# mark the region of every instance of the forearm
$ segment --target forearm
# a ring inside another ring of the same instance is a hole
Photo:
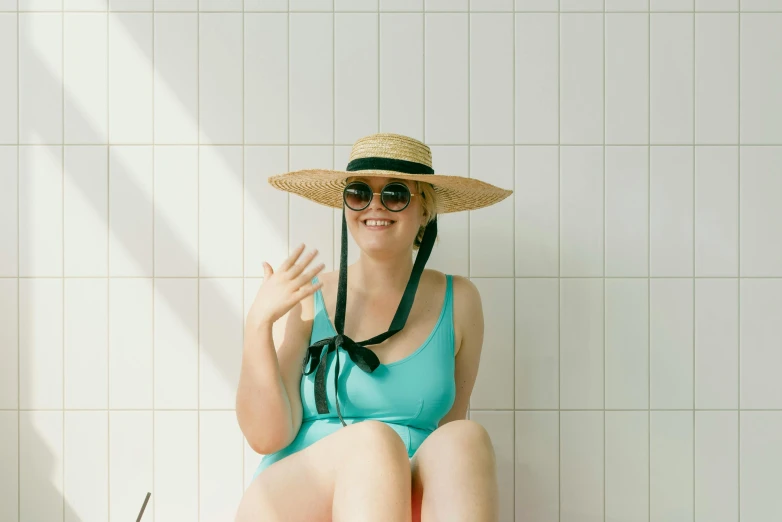
[[[251,447],[259,453],[270,453],[281,447],[288,440],[292,430],[292,414],[289,399],[285,388],[273,339],[271,324],[258,327],[246,326],[241,369],[236,402],[236,413],[241,428]]]

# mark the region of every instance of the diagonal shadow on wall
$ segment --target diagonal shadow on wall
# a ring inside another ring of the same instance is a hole
[[[49,479],[55,470],[55,457],[44,436],[36,432],[35,427],[24,425],[20,414],[20,432],[24,439],[21,446],[24,453],[35,454],[34,466],[22,470],[20,465],[20,477],[26,474],[32,482],[40,486],[41,490],[22,494],[22,482],[19,483],[20,498],[62,499],[64,520],[71,522],[81,522],[71,505],[66,502],[60,488]],[[66,113],[69,119],[77,119],[80,127],[97,142],[103,141],[103,132],[92,125],[84,110],[79,110],[79,101],[67,88],[64,81],[51,71],[41,56],[31,53],[25,55],[25,68],[35,70],[36,80],[42,84],[37,87],[44,92],[56,92],[62,90],[64,99],[63,112],[67,106],[77,110]],[[143,202],[142,208],[153,208],[156,230],[164,232],[173,243],[167,247],[183,254],[197,266],[199,254],[174,234],[175,227],[154,209],[154,205],[142,188],[126,179],[123,186],[127,197],[134,201]],[[226,346],[218,347],[213,344],[199,346],[199,358],[202,351],[225,382],[237,383],[239,366],[224,356],[226,350],[236,350],[238,361],[241,356],[241,346]],[[95,197],[95,191],[84,185],[84,176],[73,176],[62,164],[64,186],[66,180],[73,189],[78,189],[96,215],[108,218],[108,202]],[[206,278],[200,282],[214,300],[211,305],[214,309],[224,311],[223,319],[235,318],[238,314],[244,322],[244,310],[236,308],[236,304],[227,300],[214,280]],[[190,325],[191,321],[177,305],[181,298],[173,294],[170,285],[161,285],[156,288],[155,298],[168,301],[171,310],[182,325]],[[134,246],[139,242],[121,229],[114,229],[109,232],[123,244],[128,254],[141,267],[149,261]],[[259,212],[264,208],[256,193],[247,191],[241,196]],[[122,163],[121,157],[113,156],[110,168],[131,171],[130,166]],[[170,89],[174,89],[178,82],[166,82],[165,71],[155,71],[155,78],[170,84]],[[233,182],[243,185],[243,172],[228,169],[234,178]],[[35,375],[20,375],[20,388],[33,382]],[[150,511],[155,501],[154,492],[143,518],[152,518]],[[32,316],[35,303],[28,302],[28,308],[18,313]],[[20,12],[18,37],[20,42],[25,36]],[[27,216],[17,224],[20,236],[23,232],[22,223],[30,223],[31,216]],[[30,205],[19,201],[20,219],[25,209],[30,209]],[[19,338],[34,336],[34,331],[20,332]],[[23,512],[24,502],[19,505],[20,519],[28,516]],[[17,165],[19,185],[23,175],[21,165]],[[191,327],[190,336],[198,338],[198,330]],[[139,499],[139,508],[145,492],[134,493]],[[31,86],[22,85],[20,76],[18,80],[20,91]],[[189,114],[194,122],[198,121],[198,114]],[[97,143],[89,146],[107,147],[106,144]],[[17,46],[17,57],[19,61],[21,46]],[[139,42],[138,47],[140,51],[147,48]],[[19,135],[19,148],[25,147]],[[56,157],[55,162],[60,165],[62,158]],[[152,63],[153,57],[147,54],[146,58]],[[95,43],[108,45],[108,41]],[[135,517],[138,512],[127,515]]]

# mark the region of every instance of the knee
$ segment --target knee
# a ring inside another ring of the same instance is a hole
[[[403,458],[408,462],[407,447],[398,433],[385,423],[373,420],[366,420],[349,426],[353,431],[353,437],[350,443],[353,445],[352,452],[361,454],[362,458],[369,456],[378,456],[382,458],[392,458],[399,459]]]
[[[472,420],[464,419],[450,422],[437,429],[443,430],[441,441],[443,443],[441,447],[449,451],[457,452],[461,454],[484,454],[494,459],[494,450],[490,435],[482,425]]]

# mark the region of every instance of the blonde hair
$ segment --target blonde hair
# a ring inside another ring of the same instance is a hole
[[[432,184],[423,182],[415,181],[418,191],[417,193],[421,195],[421,207],[423,215],[425,219],[424,225],[420,227],[413,244],[413,250],[418,250],[421,244],[426,227],[430,222],[434,220],[437,215],[436,211],[438,204],[437,194]],[[361,176],[355,175],[344,180],[348,183]],[[435,241],[436,243],[439,239],[439,234]]]
[[[416,181],[421,196],[421,206],[425,222],[423,226],[421,226],[413,244],[413,249],[418,250],[421,244],[425,230],[427,225],[437,217],[437,194],[433,186],[429,183]],[[439,235],[436,239],[436,242],[439,238]]]

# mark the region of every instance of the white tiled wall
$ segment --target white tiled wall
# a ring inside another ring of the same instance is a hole
[[[244,442],[232,409],[240,362],[243,317],[261,282],[263,260],[275,266],[301,241],[319,249],[329,271],[338,268],[340,213],[270,188],[266,176],[303,167],[344,168],[354,140],[377,131],[407,134],[431,145],[436,172],[475,177],[515,191],[512,197],[489,209],[441,216],[440,237],[428,267],[471,277],[483,295],[487,331],[469,416],[489,429],[496,447],[502,522],[769,522],[782,519],[782,73],[782,1],[765,0],[199,0],[60,0],[0,0],[0,521],[133,521],[148,491],[152,493],[144,521],[229,520],[260,458]]]

